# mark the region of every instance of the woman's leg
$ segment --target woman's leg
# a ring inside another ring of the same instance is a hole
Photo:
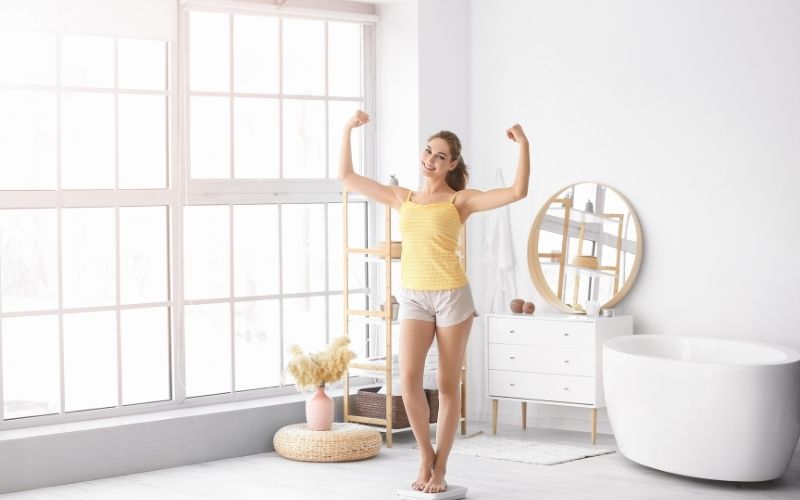
[[[467,320],[457,325],[446,327],[438,327],[436,333],[438,356],[437,382],[439,394],[439,409],[436,432],[436,461],[430,478],[423,491],[431,493],[446,491],[445,477],[447,460],[452,448],[460,416],[460,384],[462,369],[467,343],[473,320],[471,315]]]
[[[423,389],[423,374],[426,357],[434,337],[434,323],[420,320],[402,320],[399,344],[399,351],[401,386],[403,403],[411,425],[420,453],[420,467],[417,479],[412,484],[412,489],[421,490],[430,479],[435,458],[435,453],[431,444],[429,419],[430,415],[430,408]]]

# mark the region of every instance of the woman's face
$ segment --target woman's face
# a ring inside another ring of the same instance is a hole
[[[421,155],[421,170],[426,177],[444,177],[456,164],[456,160],[451,159],[451,155],[449,145],[444,139],[438,138],[434,138],[426,146]]]

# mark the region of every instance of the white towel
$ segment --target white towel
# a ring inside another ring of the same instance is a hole
[[[515,264],[513,250],[513,244],[510,226],[510,214],[508,205],[492,211],[489,215],[483,255],[484,269],[486,269],[486,286],[483,299],[485,308],[492,312],[508,312],[509,304],[517,295],[514,273]],[[496,175],[496,183],[504,187],[502,172],[498,167]]]

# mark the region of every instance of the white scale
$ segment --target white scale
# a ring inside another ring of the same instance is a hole
[[[424,500],[458,500],[465,499],[467,494],[467,488],[465,487],[452,485],[447,484],[447,491],[435,493],[427,493],[411,489],[397,489],[397,495],[400,499],[411,500],[415,500],[419,499]]]

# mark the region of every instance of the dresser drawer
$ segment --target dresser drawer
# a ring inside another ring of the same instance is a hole
[[[562,348],[489,343],[488,348],[488,369],[499,370],[589,376],[595,376],[595,354],[593,350],[581,349],[566,349]]]
[[[594,349],[595,337],[595,330],[594,323],[586,322],[547,320],[534,320],[522,318],[496,317],[489,317],[487,322],[488,328],[488,342],[500,344],[534,345],[543,346],[569,348]]]
[[[558,402],[585,404],[595,404],[595,377],[588,377],[569,375],[562,375],[495,370],[489,369],[488,382],[489,397],[502,397],[553,401]]]

